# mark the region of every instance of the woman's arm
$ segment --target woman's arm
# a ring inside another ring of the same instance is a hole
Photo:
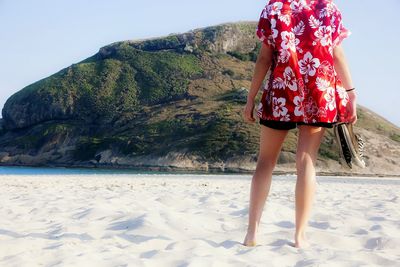
[[[248,100],[254,101],[255,98],[261,86],[266,74],[268,71],[271,65],[272,61],[272,56],[273,50],[267,45],[263,43],[258,56],[255,67],[254,71],[250,90],[248,96]]]
[[[345,89],[350,89],[354,87],[353,84],[348,64],[347,65],[347,60],[345,56],[344,49],[339,45],[335,47],[333,52],[334,56],[334,64],[335,70]],[[350,101],[349,110],[350,123],[356,123],[357,119],[356,106],[356,98],[357,98],[355,89],[352,91],[348,92],[349,97]]]
[[[344,87],[344,88],[348,89],[353,88],[353,85],[350,72],[345,55],[344,50],[340,45],[335,47],[333,52],[334,58],[334,66],[337,73]]]
[[[260,88],[269,69],[272,63],[273,49],[269,46],[263,43],[258,56],[255,67],[251,84],[250,90],[248,94],[246,106],[245,106],[243,115],[245,120],[249,122],[255,122],[255,119],[253,115],[255,98]]]

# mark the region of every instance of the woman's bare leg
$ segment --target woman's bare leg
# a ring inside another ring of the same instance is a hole
[[[256,242],[256,236],[259,224],[266,199],[267,199],[271,184],[273,170],[275,166],[284,140],[289,130],[277,130],[261,125],[260,142],[259,154],[256,169],[252,179],[250,197],[249,218],[249,222],[246,236],[243,245],[248,246],[254,246]]]
[[[305,236],[305,232],[310,214],[314,198],[316,187],[316,180],[315,165],[321,141],[326,128],[300,125],[296,158],[297,178],[295,193],[296,217],[295,247],[307,247],[308,243]]]

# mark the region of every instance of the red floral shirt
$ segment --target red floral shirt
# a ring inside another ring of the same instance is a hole
[[[260,103],[257,109],[257,114],[259,118],[266,120],[301,122],[309,123],[322,122],[332,123],[338,121],[348,121],[346,106],[349,100],[348,94],[342,86],[334,69],[333,48],[351,33],[343,26],[341,13],[333,2],[329,0],[320,1],[316,0],[270,0],[262,11],[256,32],[259,39],[274,50],[273,63],[267,75],[268,79],[265,85]]]

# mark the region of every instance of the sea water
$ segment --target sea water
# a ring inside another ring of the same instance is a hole
[[[78,168],[56,167],[33,167],[11,166],[0,166],[0,176],[17,175],[52,175],[56,177],[59,175],[83,175],[106,176],[121,176],[135,178],[139,178],[148,177],[164,179],[172,178],[193,179],[200,179],[204,178],[217,179],[225,179],[228,181],[234,179],[241,179],[251,181],[252,173],[246,173],[242,174],[238,173],[216,173],[172,171],[149,171],[130,169],[92,168]],[[317,183],[332,182],[341,184],[352,183],[383,185],[391,184],[392,185],[400,185],[400,177],[365,177],[343,176],[317,176]],[[285,175],[273,175],[273,181],[278,180],[292,182],[296,181],[296,176],[291,174]]]

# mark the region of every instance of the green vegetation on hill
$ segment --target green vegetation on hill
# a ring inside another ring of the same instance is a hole
[[[123,114],[129,112],[137,112],[142,105],[152,105],[180,99],[186,96],[191,77],[195,75],[201,75],[202,71],[197,57],[191,54],[171,51],[163,51],[149,52],[136,49],[127,44],[122,43],[111,56],[103,58],[93,57],[65,69],[48,78],[42,80],[23,89],[12,96],[6,103],[3,116],[11,126],[22,127],[53,119],[68,118],[82,119],[88,122],[101,124],[108,123],[118,119]],[[30,116],[33,111],[38,113],[34,116]],[[50,107],[51,112],[47,109],[41,109],[45,107]],[[21,102],[27,103],[23,105],[17,105]]]
[[[199,61],[194,55],[167,51],[162,51],[150,52],[138,50],[126,44],[122,44],[117,51],[115,58],[128,64],[137,71],[135,77],[140,92],[138,97],[141,103],[148,104],[155,104],[178,99],[183,96],[187,91],[190,79],[194,75],[201,74],[201,69],[199,65]]]
[[[146,118],[143,123],[137,126],[133,124],[130,128],[123,131],[104,133],[98,136],[86,136],[81,138],[73,156],[78,160],[89,160],[95,157],[96,152],[111,149],[117,150],[122,154],[128,156],[141,156],[145,155],[164,156],[171,151],[188,151],[205,159],[214,160],[225,160],[234,155],[252,154],[257,147],[257,138],[250,134],[244,123],[237,120],[237,111],[235,111],[233,116],[227,113],[231,112],[230,103],[224,104],[210,114],[204,115],[197,113],[185,112],[181,109],[179,116],[171,117],[167,119]],[[174,109],[172,104],[169,108]]]

